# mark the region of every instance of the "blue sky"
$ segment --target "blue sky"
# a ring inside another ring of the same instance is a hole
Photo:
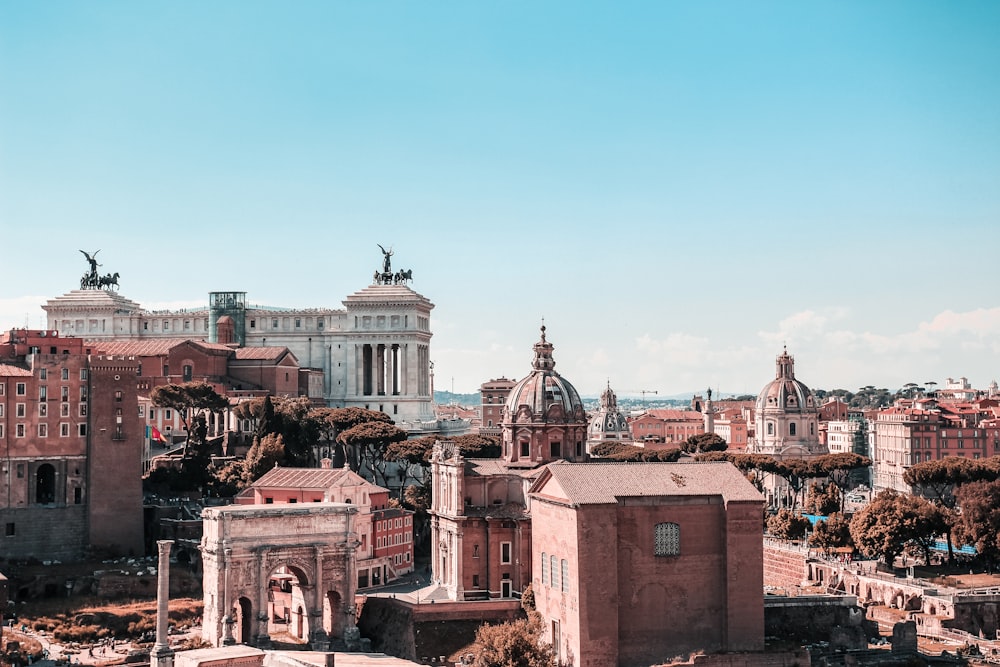
[[[712,387],[754,393],[774,375],[774,358],[786,341],[801,379],[815,387],[887,386],[965,376],[979,387],[1000,376],[1000,75],[1000,4],[993,2],[640,2],[608,3],[220,2],[0,3],[0,266],[0,327],[39,326],[42,301],[72,289],[87,266],[78,249],[101,250],[102,269],[121,272],[122,294],[147,306],[205,304],[209,290],[243,289],[254,304],[338,307],[343,297],[365,286],[382,257],[376,243],[394,247],[394,266],[414,270],[414,288],[434,301],[432,350],[439,388],[472,391],[488,377],[524,375],[544,316],[558,367],[584,394],[598,393],[607,380],[622,394],[654,389],[666,394]]]

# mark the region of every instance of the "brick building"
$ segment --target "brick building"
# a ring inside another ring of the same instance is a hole
[[[89,547],[111,554],[143,554],[141,458],[145,432],[139,417],[135,377],[139,366],[134,358],[102,354],[79,338],[63,337],[50,330],[13,330],[0,335],[0,455],[2,459],[0,522],[3,526],[2,551],[7,558],[45,557],[63,559],[80,558]]]
[[[547,341],[543,326],[540,341],[533,346],[532,372],[511,387],[501,414],[502,434],[502,454],[500,459],[465,459],[451,442],[435,444],[431,463],[432,485],[431,531],[433,578],[448,591],[449,598],[457,600],[518,597],[530,580],[530,515],[527,500],[527,490],[543,465],[555,460],[584,460],[588,423],[581,399],[574,386],[556,371],[552,344]]]
[[[659,664],[685,652],[762,651],[764,630],[762,591],[762,497],[738,471],[728,463],[606,463],[575,464],[555,463],[546,466],[530,490],[532,525],[532,575],[536,606],[543,619],[543,639],[553,645],[560,664],[594,667]]]
[[[515,384],[514,380],[502,377],[497,379],[492,379],[481,384],[480,390],[481,400],[481,425],[478,432],[483,435],[500,436],[501,430],[502,410],[510,391]]]
[[[930,409],[897,407],[888,408],[878,412],[872,424],[873,487],[875,491],[889,489],[909,494],[912,490],[903,480],[904,473],[911,465],[925,461],[939,460],[947,457],[986,458],[1000,454],[1000,423],[993,416],[992,408],[969,412],[960,406],[942,406],[930,408],[931,404],[924,402]]]
[[[360,543],[356,550],[357,588],[364,588],[386,584],[413,570],[413,511],[389,506],[390,491],[372,483],[347,468],[331,469],[327,458],[319,469],[274,467],[236,497],[236,503],[257,505],[336,502],[356,505],[359,509],[354,521],[354,529]]]
[[[632,437],[636,444],[643,444],[648,447],[658,444],[668,445],[674,448],[679,447],[688,437],[706,432],[702,412],[691,410],[661,409],[651,409],[631,420],[630,424]]]

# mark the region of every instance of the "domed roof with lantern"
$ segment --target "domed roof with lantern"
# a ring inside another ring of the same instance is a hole
[[[508,395],[504,410],[505,420],[518,422],[529,421],[572,422],[584,421],[586,417],[582,402],[578,393],[574,386],[554,370],[555,362],[552,355],[553,345],[546,340],[546,328],[543,324],[541,328],[541,340],[533,345],[534,355],[531,373],[515,384]]]
[[[802,382],[795,378],[794,367],[794,358],[787,354],[787,346],[776,360],[776,378],[765,386],[758,395],[756,403],[756,410],[758,414],[769,412],[796,413],[816,413],[818,409],[815,398],[811,390]]]
[[[612,440],[621,441],[631,441],[632,437],[626,417],[618,408],[616,394],[610,387],[610,381],[600,398],[600,407],[590,419],[588,431],[588,442],[594,442]]]

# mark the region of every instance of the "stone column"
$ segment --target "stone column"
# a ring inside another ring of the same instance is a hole
[[[255,553],[255,561],[254,565],[256,573],[257,591],[257,601],[256,618],[258,625],[258,632],[256,638],[256,644],[258,648],[269,649],[272,645],[269,633],[269,619],[268,598],[267,594],[270,570],[264,570],[264,555],[263,548]]]
[[[156,641],[151,653],[151,659],[152,667],[173,667],[174,661],[174,651],[170,648],[168,638],[169,586],[170,551],[173,544],[173,540],[161,540],[157,542],[159,559],[158,560],[157,616],[156,629]]]
[[[222,562],[223,572],[223,609],[224,613],[222,617],[223,633],[222,644],[228,646],[236,643],[233,633],[233,628],[235,621],[232,615],[232,608],[233,602],[230,598],[230,576],[232,553],[232,549],[227,548],[223,550],[224,558]]]

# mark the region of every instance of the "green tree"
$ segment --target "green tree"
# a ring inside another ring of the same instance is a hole
[[[925,499],[916,496],[902,495],[887,490],[880,493],[851,519],[850,532],[856,546],[867,555],[878,558],[890,567],[908,544],[912,543],[923,551],[926,559],[930,563],[930,549],[936,538],[948,528],[945,518],[939,508]]]
[[[810,487],[804,506],[807,513],[823,516],[827,516],[832,514],[841,510],[842,506],[842,496],[838,488],[834,483],[826,484],[814,483]]]
[[[834,548],[853,547],[853,542],[850,531],[850,524],[840,512],[829,515],[826,519],[816,523],[809,538],[809,545],[823,550],[828,553]]]
[[[768,532],[772,535],[781,539],[792,540],[797,540],[804,537],[810,525],[809,520],[787,509],[781,509],[767,521]]]
[[[722,437],[714,433],[702,433],[694,435],[688,437],[681,447],[687,453],[695,454],[726,450],[729,446]]]
[[[205,412],[220,413],[229,407],[228,400],[217,393],[211,384],[195,382],[179,384],[169,384],[156,387],[150,392],[151,403],[157,407],[174,410],[180,418],[186,432],[183,455],[187,459],[191,453],[188,448],[193,445],[199,448],[205,444],[206,430],[192,427],[192,420],[197,420],[195,425],[204,424]],[[207,454],[199,451],[194,455]]]
[[[370,471],[376,484],[386,486],[386,457],[389,446],[393,443],[404,441],[407,437],[406,432],[392,424],[380,421],[372,421],[358,424],[340,433],[338,440],[350,454],[351,468],[356,472]]]
[[[843,510],[843,495],[852,487],[853,473],[858,470],[868,469],[872,463],[868,457],[853,453],[833,453],[820,456],[812,460],[812,464],[817,470],[819,474],[827,476],[830,482],[834,484],[840,491],[841,505],[838,509]]]
[[[1000,480],[973,482],[960,486],[955,493],[961,511],[958,515],[955,530],[957,538],[964,544],[974,545],[979,553],[995,562],[1000,558]]]
[[[360,424],[372,422],[380,422],[392,424],[393,420],[385,413],[357,407],[347,407],[343,408],[320,408],[316,412],[323,436],[328,441],[339,445],[338,453],[334,458],[333,467],[343,467],[345,461],[350,454],[338,439],[341,433]],[[355,459],[350,462],[352,469],[357,469],[357,460]]]
[[[268,434],[261,438],[256,438],[245,459],[245,478],[248,485],[262,476],[281,462],[285,457],[286,453],[283,438],[280,434]]]
[[[554,653],[551,646],[541,641],[541,623],[534,617],[530,615],[528,619],[520,619],[493,625],[484,624],[476,631],[476,644],[480,646],[480,651],[474,663],[475,667],[555,667]]]

